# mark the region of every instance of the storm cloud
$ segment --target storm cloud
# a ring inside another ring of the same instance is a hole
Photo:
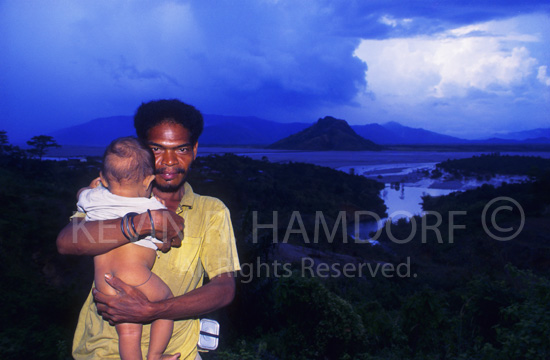
[[[224,115],[253,115],[276,121],[312,122],[325,115],[332,115],[356,123],[399,121],[405,125],[432,126],[435,131],[454,132],[441,119],[450,114],[461,124],[479,116],[483,129],[488,132],[503,124],[516,129],[510,114],[516,114],[515,106],[506,119],[499,116],[499,106],[512,100],[523,113],[532,114],[532,122],[522,125],[535,127],[547,120],[548,80],[548,3],[541,1],[448,1],[444,2],[360,1],[245,0],[241,1],[157,1],[153,2],[83,1],[24,2],[8,1],[0,3],[0,47],[5,50],[0,60],[0,109],[4,128],[11,138],[23,138],[104,116],[131,115],[142,101],[160,98],[179,98],[196,106],[203,112]],[[461,54],[451,54],[458,49],[464,50]],[[544,28],[534,28],[533,21]]]

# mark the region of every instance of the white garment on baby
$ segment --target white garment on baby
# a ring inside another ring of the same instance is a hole
[[[107,189],[101,186],[95,188],[83,190],[79,196],[77,205],[78,211],[86,214],[86,221],[106,220],[120,218],[126,214],[132,212],[139,213],[143,213],[149,210],[167,209],[164,205],[154,197],[150,198],[140,197],[124,197],[113,194]],[[163,242],[152,236],[148,236],[143,239],[137,240],[134,244],[156,250],[159,248],[154,244]]]

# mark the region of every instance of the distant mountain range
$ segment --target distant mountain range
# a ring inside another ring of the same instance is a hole
[[[457,144],[522,144],[526,143],[541,144],[550,144],[550,128],[535,129],[527,131],[503,134],[498,134],[485,140],[467,140],[441,134],[423,129],[404,126],[396,122],[390,122],[383,124],[376,124],[354,125],[350,126],[358,135],[377,144],[384,145],[434,145]],[[235,145],[254,146],[267,146],[310,127],[313,123],[281,123],[254,117],[225,116],[205,114],[205,128],[200,140],[200,145],[210,145],[231,146]],[[50,133],[59,144],[64,145],[97,146],[106,146],[111,140],[121,136],[135,135],[132,116],[114,116],[105,118],[94,119],[86,123],[70,127]]]
[[[383,145],[396,145],[400,144],[415,145],[440,144],[455,144],[467,142],[466,140],[458,138],[440,134],[423,129],[404,126],[396,122],[389,122],[384,124],[376,124],[356,125],[352,127],[358,134],[367,139]]]
[[[281,123],[270,121],[255,117],[241,117],[212,115],[204,114],[205,127],[200,139],[200,144],[211,145],[266,145],[271,144],[281,139],[296,133],[306,128],[312,124],[304,123]]]
[[[333,150],[346,150],[350,151],[367,150],[382,150],[381,146],[357,134],[349,125],[346,121],[327,116],[327,117],[320,119],[315,123],[307,128],[297,133],[282,139],[268,146],[268,148],[275,149],[308,150],[312,151]]]
[[[65,145],[92,146],[99,146],[103,147],[107,145],[116,138],[123,136],[135,136],[135,130],[133,126],[133,117],[129,116],[114,116],[105,118],[98,118],[82,124],[65,128],[48,134],[54,138],[58,144]]]
[[[312,124],[304,123],[280,123],[253,117],[238,117],[204,114],[205,127],[200,139],[200,145],[220,145],[224,146],[237,145],[253,145],[264,146],[300,131]],[[135,135],[132,116],[115,116],[111,117],[94,119],[86,123],[66,128],[50,133],[59,144],[66,145],[95,146],[106,146],[114,139],[121,136]]]

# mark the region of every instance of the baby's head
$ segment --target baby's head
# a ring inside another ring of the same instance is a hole
[[[151,149],[133,137],[123,137],[114,140],[107,148],[104,153],[102,169],[100,173],[101,182],[112,193],[116,195],[128,197],[149,197],[152,189],[152,182],[155,177],[155,159]]]

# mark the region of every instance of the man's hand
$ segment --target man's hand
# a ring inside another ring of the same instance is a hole
[[[178,320],[194,318],[200,315],[209,313],[227,305],[232,301],[235,293],[235,282],[233,273],[223,273],[214,277],[205,285],[179,296],[155,302],[149,302],[143,293],[113,276],[106,276],[106,282],[116,290],[117,295],[105,295],[93,288],[93,294],[99,314],[112,325],[125,322],[136,323],[149,323],[157,319],[165,319]]]
[[[94,179],[90,182],[89,188],[94,188],[98,187],[101,183],[101,179],[102,178],[98,177]]]
[[[117,291],[117,295],[106,295],[93,288],[93,295],[98,311],[102,316],[106,320],[112,325],[120,323],[148,323],[154,320],[151,315],[151,304],[143,293],[114,276],[106,273],[105,278],[106,282]]]
[[[161,209],[159,210],[152,210],[151,214],[154,225],[155,233],[151,234],[152,230],[151,222],[148,213],[144,213],[135,218],[135,222],[138,226],[138,231],[141,235],[152,235],[163,242],[163,244],[157,244],[159,250],[165,253],[170,250],[171,247],[180,247],[183,238],[184,222],[183,218],[172,211],[165,209]]]
[[[76,196],[78,201],[79,198],[81,193],[85,190],[92,189],[98,187],[101,182],[100,177],[96,177],[98,178],[93,179],[90,184],[89,186],[85,187],[79,189]]]

